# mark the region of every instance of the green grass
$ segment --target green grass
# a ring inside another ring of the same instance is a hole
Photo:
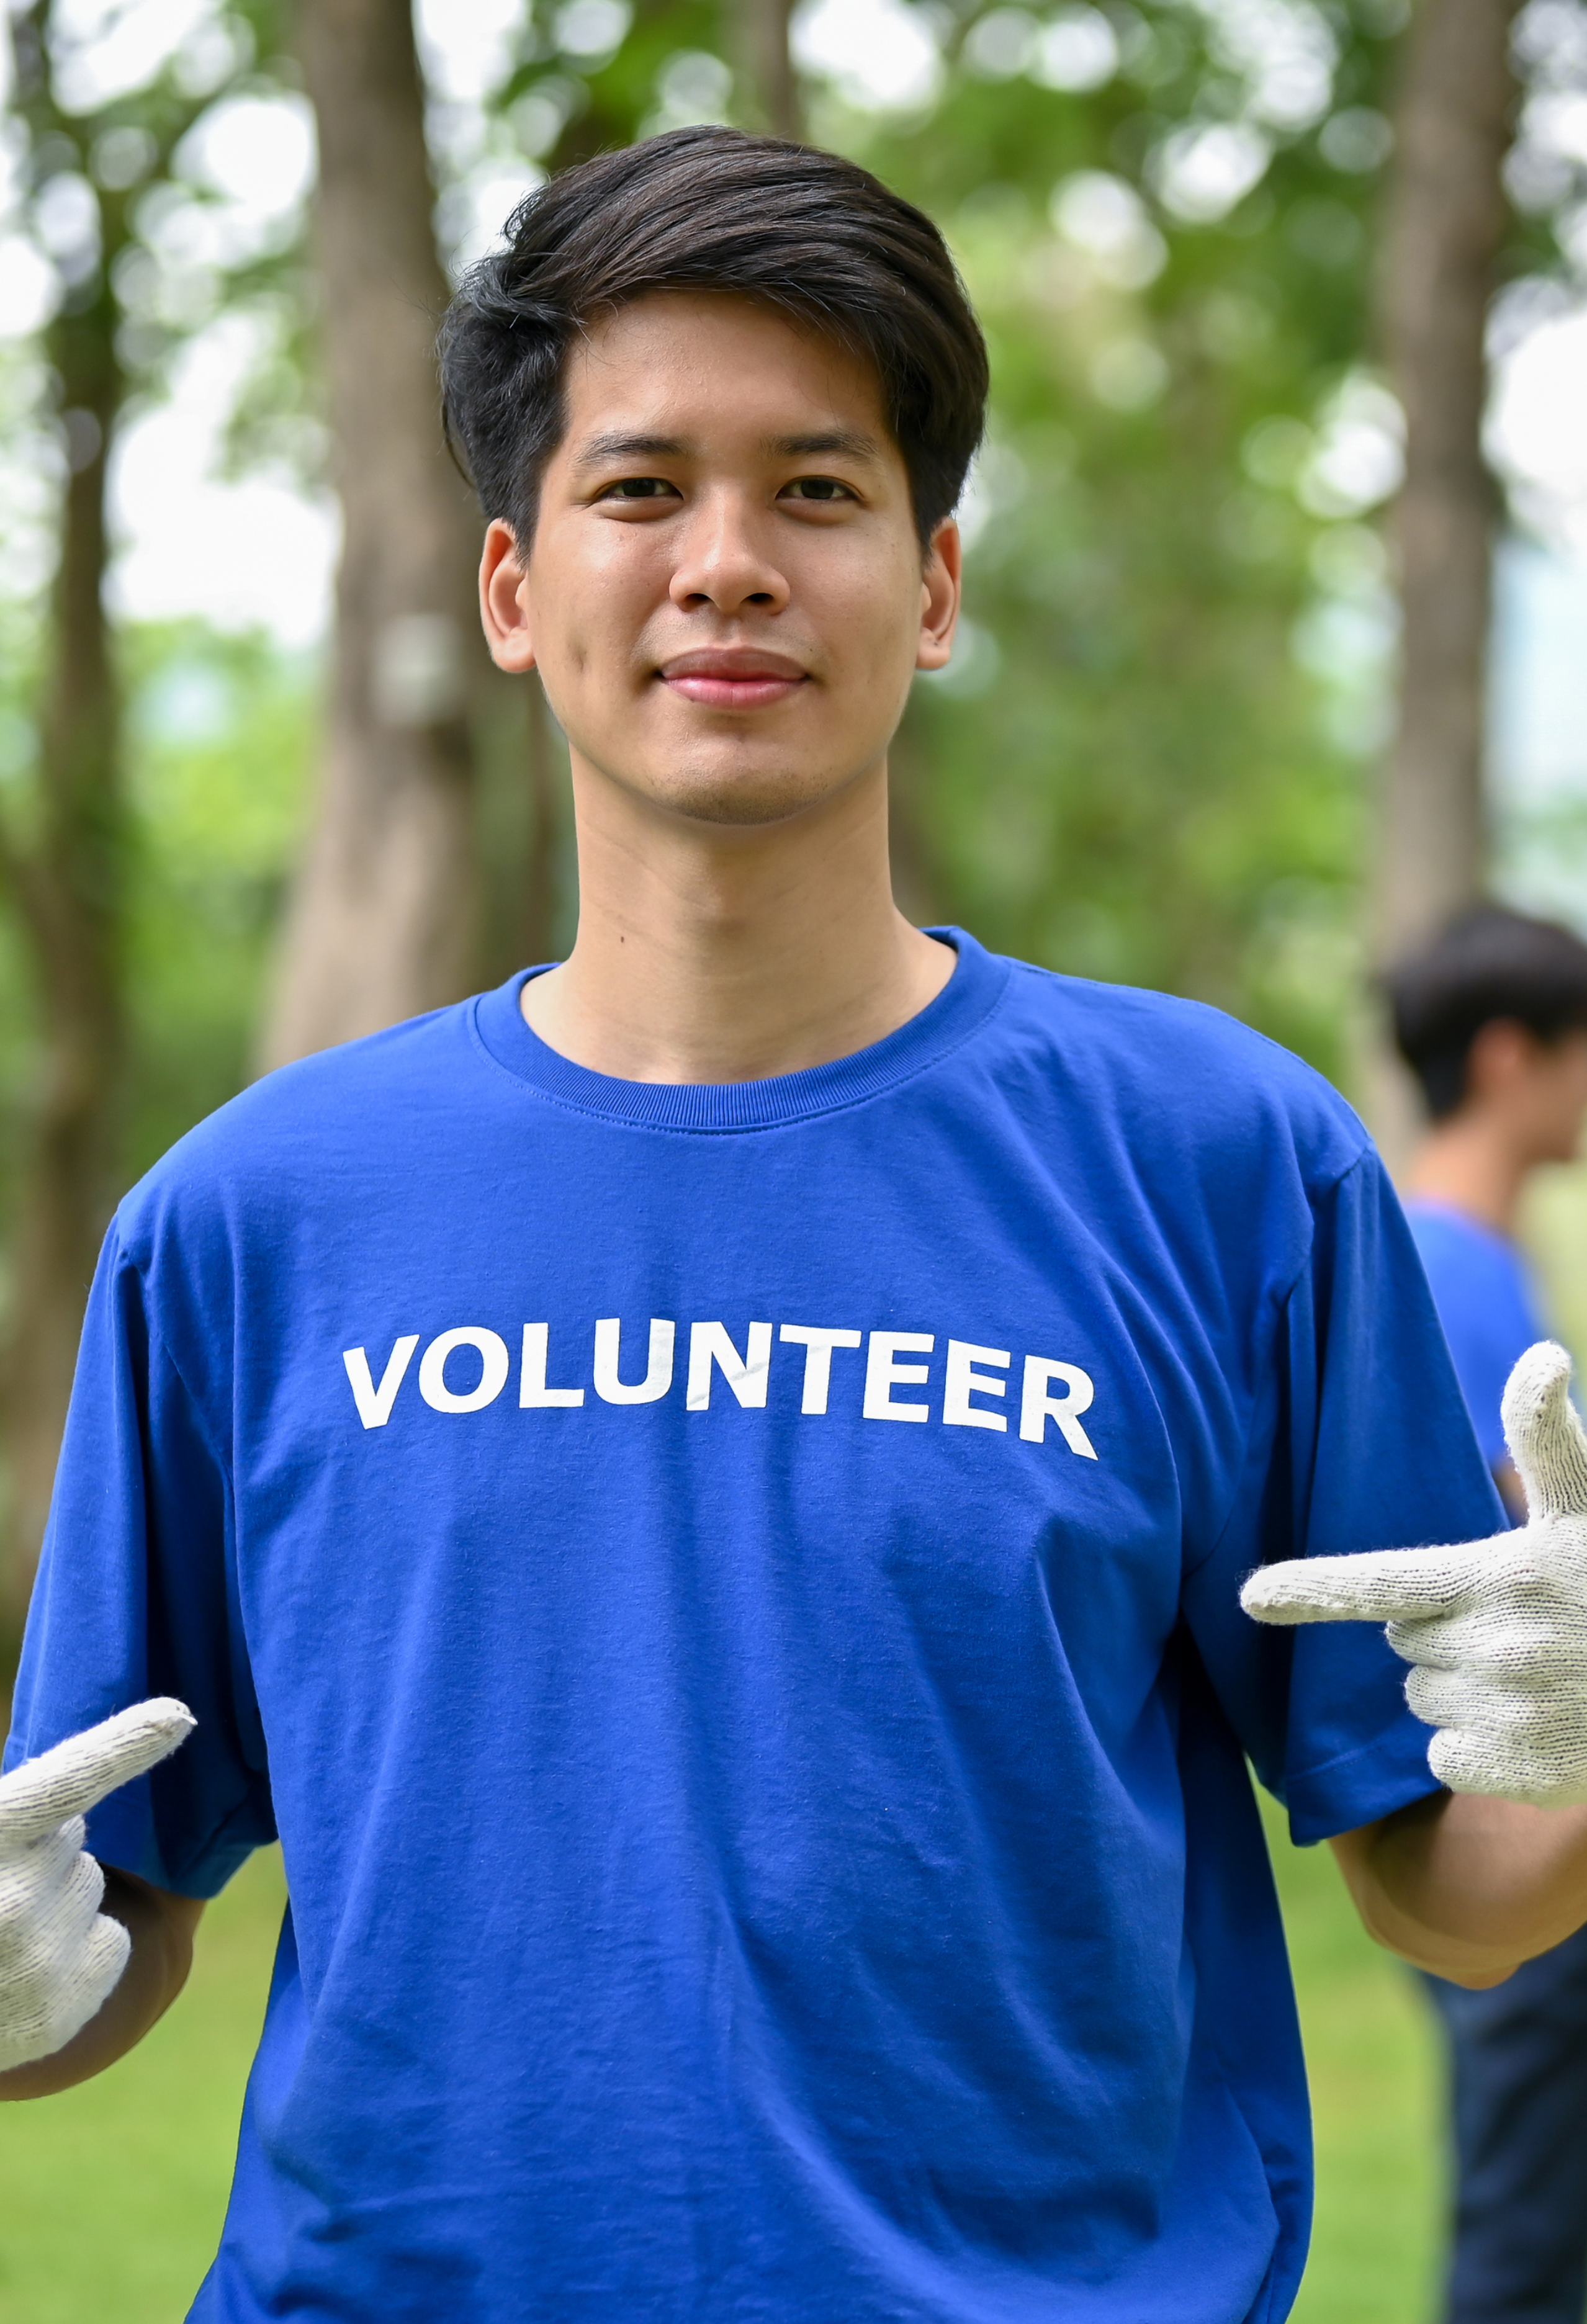
[[[180,2324],[216,2247],[230,2181],[244,2085],[261,2023],[283,1898],[279,1851],[255,1857],[208,1912],[200,1925],[193,1975],[180,2002],[134,2052],[97,2080],[52,2098],[0,2107],[0,2324]]]
[[[1436,2313],[1444,2172],[1441,2073],[1434,2021],[1410,1971],[1365,1938],[1328,1849],[1290,1848],[1278,1815],[1266,1817],[1286,1919],[1311,2079],[1317,2168],[1316,2209],[1311,2258],[1294,2315],[1296,2324],[1426,2324]]]
[[[229,2181],[242,2092],[263,2007],[283,1896],[278,1855],[257,1857],[204,1917],[192,1980],[179,2005],[137,2051],[98,2080],[51,2100],[0,2108],[0,2324],[180,2324],[216,2245]],[[1293,1851],[1270,1821],[1313,2073],[1319,2164],[1316,2239],[1296,2324],[1426,2324],[1433,2310],[1440,2165],[1435,2062],[1431,2026],[1407,1974],[1363,1938],[1327,1850]]]

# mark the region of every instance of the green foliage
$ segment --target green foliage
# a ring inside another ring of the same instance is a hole
[[[1416,2324],[1434,2313],[1445,2204],[1446,2105],[1436,2024],[1409,1969],[1365,1938],[1327,1846],[1296,1849],[1287,1840],[1281,1814],[1264,1800],[1264,1816],[1285,1919],[1311,2085],[1315,2163],[1315,2207],[1310,2259],[1292,2324]]]
[[[129,782],[137,846],[130,877],[128,954],[133,1053],[122,1176],[129,1184],[194,1121],[224,1102],[248,1078],[254,1023],[280,905],[304,821],[318,714],[317,669],[257,636],[228,637],[194,622],[133,627],[123,638],[129,709]]]
[[[121,369],[148,390],[161,392],[171,355],[222,306],[302,287],[298,260],[302,218],[289,213],[279,230],[237,238],[235,207],[208,178],[196,134],[211,110],[235,98],[280,97],[296,87],[296,67],[281,52],[286,14],[278,0],[246,0],[208,19],[141,85],[79,112],[71,70],[93,39],[67,29],[65,12],[37,0],[14,19],[18,117],[27,132],[22,170],[33,202],[31,217],[62,279],[56,334],[102,306]]]
[[[79,956],[91,929],[132,1037],[127,1105],[106,1165],[109,1194],[244,1079],[269,921],[295,838],[308,727],[302,674],[283,670],[262,645],[205,634],[120,635],[117,681],[101,690],[93,609],[106,549],[97,494],[102,462],[125,417],[165,393],[174,357],[222,309],[254,312],[267,392],[290,408],[279,380],[303,309],[300,204],[262,217],[229,195],[223,164],[226,106],[291,98],[296,69],[280,54],[286,17],[277,0],[252,0],[199,19],[184,41],[134,88],[109,91],[88,72],[95,34],[45,0],[14,14],[14,149],[25,199],[19,219],[57,274],[55,311],[30,350],[8,351],[0,376],[6,484],[17,520],[7,545],[11,591],[47,580],[57,539],[76,541],[47,607],[43,589],[0,600],[6,647],[0,695],[0,835],[11,878],[0,954],[0,1204],[13,1215],[29,1129],[53,1068],[39,1048],[48,1012],[39,979],[60,975],[46,936],[69,901]],[[183,672],[236,702],[203,746],[148,708]],[[59,706],[92,701],[93,782]],[[270,450],[278,460],[291,410],[275,415]],[[51,692],[57,706],[51,748],[40,748]],[[131,702],[131,729],[118,733],[122,702]]]
[[[1194,216],[1195,182],[1176,189],[1169,161],[1187,126],[1239,115],[1245,106],[1213,18],[1170,6],[1122,21],[1121,72],[1085,96],[958,70],[929,121],[890,135],[835,115],[824,123],[946,225],[989,333],[995,402],[983,488],[991,508],[967,558],[971,650],[959,674],[918,686],[906,742],[906,812],[929,894],[993,942],[1059,968],[1184,991],[1234,1010],[1340,1073],[1364,824],[1360,759],[1332,740],[1318,685],[1294,651],[1297,626],[1316,593],[1312,558],[1326,520],[1296,498],[1329,401],[1360,364],[1367,335],[1367,254],[1379,172],[1330,164],[1312,126],[1280,143],[1259,182],[1216,218]],[[1381,20],[1332,12],[1335,91],[1371,143],[1387,56]],[[1287,463],[1270,456],[1287,429],[1298,449]]]
[[[302,826],[318,715],[318,668],[257,635],[232,637],[196,622],[127,625],[119,638],[126,701],[131,843],[126,866],[127,983],[133,1019],[132,1096],[119,1176],[128,1184],[196,1120],[231,1095],[246,1077],[253,1028],[273,924]],[[34,1065],[29,965],[9,916],[0,914],[0,1212],[15,1160],[15,1139]],[[38,640],[15,609],[0,604],[0,788],[24,788],[36,742],[31,715]]]
[[[263,636],[230,637],[192,622],[125,626],[119,640],[127,716],[128,847],[124,868],[126,983],[131,1052],[115,1181],[128,1185],[196,1120],[223,1102],[248,1078],[254,1026],[277,912],[302,829],[318,712],[318,671],[308,659],[286,656]],[[37,1069],[32,963],[10,915],[0,914],[0,1217],[8,1212]],[[0,790],[25,790],[35,740],[31,714],[38,638],[16,610],[0,605]]]
[[[708,0],[638,0],[626,35],[608,52],[586,56],[558,43],[566,35],[566,18],[541,6],[530,11],[521,43],[519,63],[494,101],[514,131],[520,149],[549,168],[562,168],[611,146],[628,143],[660,124],[661,88],[669,65],[684,56],[725,56],[723,27],[731,12]],[[749,92],[740,86],[740,102],[750,102]]]

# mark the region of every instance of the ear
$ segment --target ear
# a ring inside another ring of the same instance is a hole
[[[1544,1047],[1529,1028],[1515,1019],[1500,1017],[1486,1020],[1473,1037],[1468,1054],[1466,1081],[1469,1094],[1481,1098],[1509,1094],[1521,1076],[1536,1065]]]
[[[522,601],[525,591],[525,575],[518,556],[516,540],[510,528],[502,520],[493,520],[487,529],[479,572],[479,586],[482,624],[494,662],[503,669],[519,675],[534,667],[535,656],[527,613]]]
[[[916,667],[925,670],[939,670],[949,662],[961,600],[962,546],[956,523],[949,518],[938,525],[932,536],[923,567],[921,623]]]

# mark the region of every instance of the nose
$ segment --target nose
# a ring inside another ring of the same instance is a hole
[[[729,617],[750,608],[762,613],[775,613],[788,605],[790,588],[771,551],[769,516],[741,493],[721,491],[703,497],[678,534],[679,553],[669,587],[670,601],[685,612],[711,608]]]

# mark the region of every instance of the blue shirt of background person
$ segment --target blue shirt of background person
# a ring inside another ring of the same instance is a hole
[[[1500,1418],[1500,1401],[1508,1376],[1523,1351],[1546,1334],[1527,1266],[1515,1242],[1496,1228],[1444,1200],[1411,1196],[1405,1205],[1471,1416],[1485,1457],[1497,1475],[1508,1472],[1508,1456]]]
[[[1499,1404],[1510,1366],[1544,1332],[1535,1292],[1514,1234],[1520,1196],[1532,1172],[1575,1155],[1587,1093],[1587,946],[1565,929],[1490,908],[1463,917],[1425,951],[1401,963],[1388,980],[1398,1038],[1426,1099],[1429,1124],[1408,1175],[1407,1213],[1477,1435],[1513,1517],[1525,1517],[1524,1499],[1505,1445]],[[1488,1991],[1463,1990],[1435,1977],[1425,1981],[1449,2042],[1456,2174],[1445,2317],[1450,2324],[1580,2324],[1587,2301],[1587,1932],[1579,1932]]]
[[[1386,980],[1396,1038],[1420,1086],[1428,1122],[1407,1174],[1407,1211],[1476,1432],[1513,1517],[1525,1517],[1524,1505],[1503,1439],[1499,1406],[1509,1370],[1525,1348],[1545,1335],[1514,1233],[1523,1190],[1535,1170],[1574,1157],[1587,1106],[1587,945],[1564,928],[1487,905],[1461,917],[1430,945],[1399,962]]]

